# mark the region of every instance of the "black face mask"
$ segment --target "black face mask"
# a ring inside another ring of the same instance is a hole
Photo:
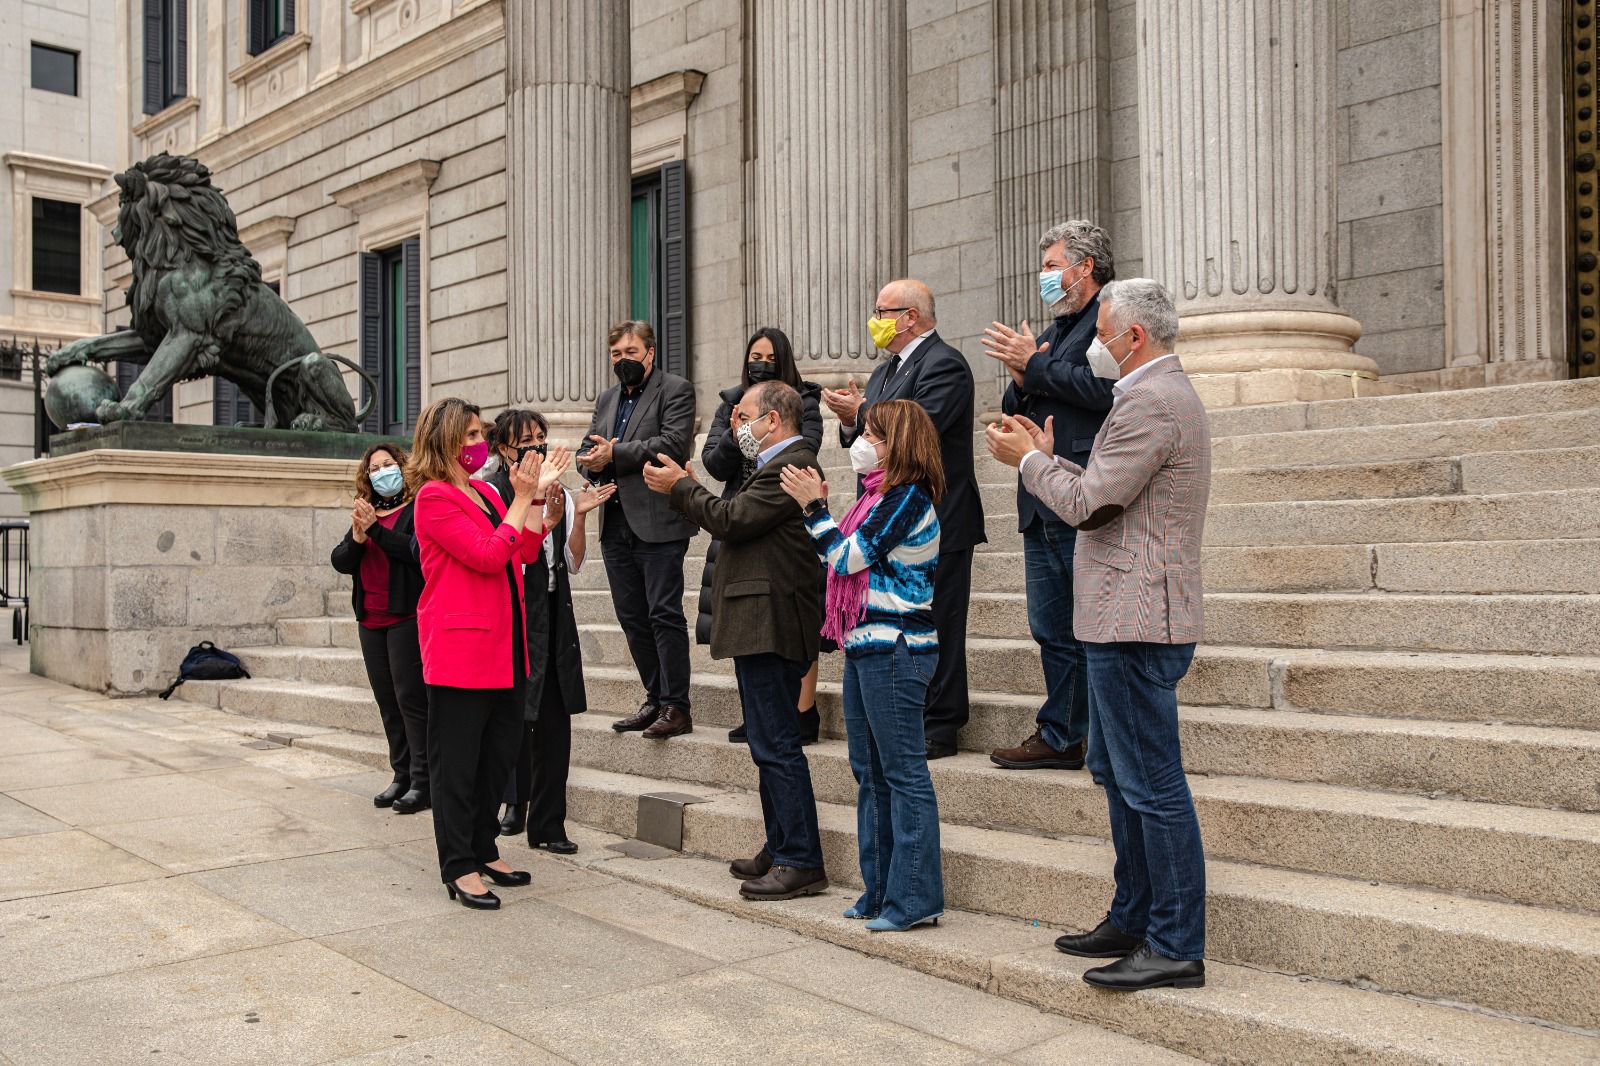
[[[779,376],[775,362],[757,361],[749,361],[747,365],[747,372],[751,385],[775,379]]]
[[[637,388],[645,378],[645,370],[642,361],[626,358],[622,358],[613,363],[612,368],[614,373],[623,386],[629,389]]]
[[[548,453],[548,444],[545,443],[526,446],[521,446],[517,448],[516,457],[516,462],[520,463],[527,454],[531,452],[539,454],[542,457],[547,457]]]

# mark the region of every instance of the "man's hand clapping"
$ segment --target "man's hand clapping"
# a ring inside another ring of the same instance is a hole
[[[986,428],[985,432],[986,442],[991,453],[995,458],[1011,467],[1018,467],[1024,457],[1031,451],[1038,451],[1048,456],[1054,455],[1053,434],[1053,416],[1047,418],[1044,428],[1040,427],[1024,416],[1004,416],[1001,421]]]
[[[606,438],[596,434],[591,434],[588,439],[592,444],[588,451],[578,457],[576,462],[595,473],[602,471],[612,463],[614,447],[619,438]]]
[[[1013,380],[1020,389],[1026,368],[1033,357],[1049,348],[1049,343],[1039,344],[1028,323],[1025,319],[1016,330],[996,320],[987,328],[981,340],[985,354],[1005,365]]]
[[[682,467],[664,453],[658,453],[656,457],[658,465],[647,465],[643,468],[642,475],[647,487],[655,492],[665,494],[670,493],[674,485],[685,478],[695,480],[692,470],[692,463]]]
[[[822,400],[847,429],[855,426],[858,413],[864,398],[855,380],[852,376],[848,381],[846,389],[840,390],[822,389]]]
[[[806,467],[786,466],[779,471],[783,490],[803,508],[817,499],[827,499],[828,485],[816,471]]]

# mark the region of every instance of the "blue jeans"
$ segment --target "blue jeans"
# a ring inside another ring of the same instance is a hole
[[[1023,534],[1027,609],[1030,633],[1039,646],[1047,694],[1036,716],[1037,728],[1044,741],[1059,752],[1085,741],[1088,731],[1088,687],[1085,677],[1084,645],[1073,635],[1073,555],[1077,530],[1063,522],[1039,518]]]
[[[866,890],[854,906],[860,913],[904,925],[942,914],[944,901],[937,802],[926,759],[923,714],[926,691],[938,660],[935,653],[911,654],[902,638],[892,652],[847,656],[843,682],[843,705],[851,767],[858,784],[858,826],[859,866]]]
[[[1205,865],[1200,829],[1181,760],[1175,687],[1192,663],[1195,644],[1086,643],[1090,720],[1086,764],[1106,790],[1115,860],[1115,893],[1109,916],[1115,926],[1127,935],[1144,938],[1157,953],[1176,960],[1203,959],[1205,934]]]
[[[808,763],[802,749],[796,708],[801,682],[811,665],[768,653],[733,657],[734,667],[743,705],[749,752],[758,769],[759,792],[766,832],[766,848],[775,864],[803,870],[818,870],[824,868],[817,813]]]

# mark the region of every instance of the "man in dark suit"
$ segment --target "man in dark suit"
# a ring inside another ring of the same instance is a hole
[[[880,400],[912,399],[928,412],[939,434],[947,492],[937,509],[940,526],[940,552],[931,611],[940,642],[938,664],[928,688],[924,717],[928,758],[955,755],[957,734],[969,719],[966,634],[974,546],[986,542],[981,498],[973,470],[974,379],[965,357],[937,335],[933,294],[924,283],[909,278],[890,282],[879,291],[869,328],[877,345],[892,356],[874,370],[863,395],[852,381],[846,390],[824,390],[824,401],[841,420],[840,442],[848,448],[859,436],[865,409]]]
[[[1012,379],[1001,404],[1005,415],[1023,415],[1039,426],[1054,418],[1054,453],[1079,466],[1087,466],[1093,443],[1112,406],[1115,363],[1100,368],[1111,376],[1098,376],[1089,357],[1099,311],[1099,291],[1115,275],[1108,234],[1101,228],[1084,220],[1072,220],[1049,229],[1041,238],[1040,292],[1055,321],[1036,338],[1025,320],[1017,331],[997,322],[984,332],[985,353],[1002,363]],[[1036,730],[1018,746],[994,750],[990,759],[1003,768],[1083,768],[1089,716],[1084,647],[1073,631],[1073,573],[1076,530],[1033,496],[1018,477],[1018,526],[1023,535],[1026,591],[1031,634],[1040,647],[1046,694],[1036,717]]]
[[[614,608],[647,695],[637,712],[612,724],[617,731],[643,730],[646,738],[663,739],[693,731],[690,710],[690,648],[683,606],[685,556],[696,527],[674,512],[660,496],[649,491],[641,475],[645,465],[660,453],[685,462],[693,444],[696,401],[694,387],[685,379],[655,366],[655,336],[648,322],[626,320],[612,327],[609,336],[611,366],[620,383],[600,395],[586,440],[575,460],[595,483],[615,482],[617,490],[601,511],[600,541]]]
[[[781,381],[769,381],[750,387],[730,415],[730,425],[756,470],[733,497],[719,500],[665,453],[643,472],[646,482],[677,511],[722,543],[713,578],[712,657],[732,658],[743,704],[749,750],[759,772],[759,792],[765,824],[765,843],[754,859],[734,861],[729,870],[743,881],[740,893],[748,899],[775,900],[819,893],[827,888],[813,789],[795,710],[801,682],[818,652],[823,610],[817,556],[800,511],[781,485],[780,470],[791,465],[821,472],[814,452],[801,435],[804,405],[798,392]]]

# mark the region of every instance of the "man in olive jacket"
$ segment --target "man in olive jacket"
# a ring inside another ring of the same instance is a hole
[[[827,888],[813,789],[794,709],[802,679],[818,653],[822,615],[817,555],[798,508],[781,486],[780,469],[790,465],[820,471],[815,452],[800,434],[804,408],[799,393],[786,384],[770,380],[748,389],[729,419],[743,452],[756,460],[756,471],[732,498],[720,500],[665,454],[643,472],[650,489],[667,494],[673,509],[723,543],[713,581],[712,657],[733,659],[743,707],[750,753],[758,769],[766,840],[756,858],[731,863],[730,872],[744,881],[740,893],[749,899],[775,900],[819,893]]]

